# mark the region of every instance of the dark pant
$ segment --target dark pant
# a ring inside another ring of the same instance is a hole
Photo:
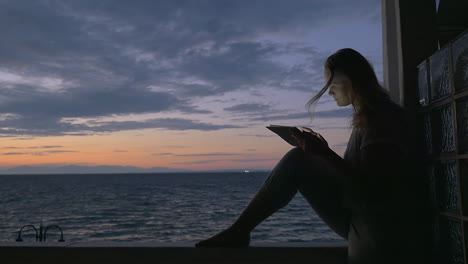
[[[316,155],[308,153],[304,153],[300,148],[293,148],[283,157],[271,172],[261,187],[259,191],[269,196],[273,202],[274,206],[279,209],[287,205],[298,191],[302,194],[319,217],[334,231],[347,241],[351,214],[350,210],[343,206],[343,185],[337,179],[336,174],[339,173],[326,158]]]
[[[342,204],[346,198],[343,185],[336,176],[340,173],[326,157],[305,153],[300,148],[294,148],[287,153],[274,168],[258,191],[268,198],[276,210],[286,206],[298,191],[302,194],[320,218],[335,232],[348,241],[348,263],[409,263],[413,264],[420,263],[432,263],[431,246],[430,224],[422,220],[416,220],[418,214],[404,215],[398,218],[398,210],[388,212],[388,216],[380,217],[377,211],[358,211],[349,209]],[[408,200],[412,196],[407,194]],[[415,206],[412,210],[419,210]]]

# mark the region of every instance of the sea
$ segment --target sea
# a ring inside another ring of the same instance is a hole
[[[226,228],[234,222],[267,177],[268,172],[232,173],[202,173],[111,174],[23,175],[0,175],[0,242],[13,242],[17,239],[20,228],[26,225],[31,225],[37,228],[58,225],[63,231],[63,239],[67,242],[107,241],[114,242],[175,242],[194,243],[212,236]],[[288,205],[278,211],[258,226],[251,234],[251,242],[332,242],[345,241],[322,222],[302,196],[298,193]],[[61,238],[59,228],[49,227],[47,233],[47,241],[56,241]],[[35,241],[35,231],[29,227],[22,230],[21,238],[25,241]]]

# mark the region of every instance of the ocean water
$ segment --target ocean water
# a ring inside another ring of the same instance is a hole
[[[104,241],[149,242],[195,242],[209,237],[229,226],[237,217],[262,184],[268,173],[253,172],[255,173],[184,173],[65,175],[0,175],[0,241],[14,242],[21,227],[28,224],[39,226],[59,225],[63,229],[65,242]],[[252,242],[279,242],[344,241],[319,219],[303,197],[298,193],[290,203],[258,226],[251,234]],[[25,229],[22,233],[23,241],[35,241],[35,232],[31,229]],[[58,229],[51,228],[47,233],[47,241],[56,241],[60,238]]]

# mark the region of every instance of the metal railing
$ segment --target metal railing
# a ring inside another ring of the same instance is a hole
[[[63,230],[57,225],[51,225],[47,226],[44,228],[42,224],[42,222],[39,227],[39,230],[32,225],[25,225],[22,227],[20,229],[18,233],[18,237],[16,240],[16,242],[23,242],[23,240],[21,237],[21,232],[22,232],[24,228],[31,227],[35,230],[36,236],[36,242],[45,242],[46,240],[48,228],[54,227],[60,230],[61,235],[59,240],[57,241],[60,242],[65,242],[65,240],[63,238]]]

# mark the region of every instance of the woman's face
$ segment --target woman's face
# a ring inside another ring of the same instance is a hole
[[[338,106],[347,106],[352,103],[350,98],[351,86],[352,86],[351,81],[346,75],[339,72],[335,72],[331,83],[329,87],[329,95],[334,98]],[[331,74],[329,70],[325,67],[325,78],[328,83]]]

